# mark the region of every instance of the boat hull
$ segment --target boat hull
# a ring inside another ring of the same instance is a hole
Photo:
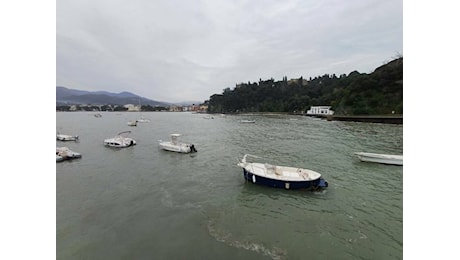
[[[263,176],[257,175],[243,168],[243,175],[246,180],[256,184],[277,188],[292,189],[306,189],[315,190],[324,188],[328,187],[328,182],[321,177],[317,179],[313,180],[297,181],[282,180],[269,178]]]
[[[57,147],[56,150],[56,162],[61,162],[61,161],[74,159],[81,158],[82,156],[81,154],[73,151],[66,147]]]
[[[162,142],[158,145],[164,150],[173,152],[184,153],[189,153],[196,152],[196,150],[193,145],[187,144],[173,144],[170,142]]]
[[[116,140],[106,139],[108,140],[104,140],[104,145],[109,147],[120,148],[124,148],[129,147],[135,145],[136,145],[136,141],[129,139],[131,140],[127,140],[119,141],[121,140]]]
[[[58,141],[76,141],[80,138],[78,136],[62,135],[57,135],[56,138]]]
[[[380,163],[382,164],[395,165],[402,166],[403,164],[403,156],[401,155],[396,155],[380,154],[368,153],[364,153],[360,152],[362,153],[355,153],[361,161],[366,162]]]
[[[124,148],[136,145],[136,141],[134,139],[127,137],[118,136],[118,137],[111,138],[104,140],[104,145],[109,147],[118,148]]]
[[[196,148],[195,148],[194,144],[179,142],[178,139],[181,135],[176,133],[175,134],[171,134],[171,141],[163,141],[159,140],[159,147],[167,151],[182,153],[192,153],[197,152]]]

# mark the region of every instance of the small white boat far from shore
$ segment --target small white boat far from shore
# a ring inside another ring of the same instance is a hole
[[[178,138],[182,135],[177,133],[175,134],[171,134],[171,141],[164,141],[160,140],[159,142],[159,146],[163,149],[169,151],[177,152],[182,153],[192,153],[197,152],[196,148],[195,148],[194,144],[184,143],[179,141]]]
[[[355,155],[357,155],[360,160],[366,162],[371,162],[385,164],[398,165],[402,166],[403,164],[403,155],[382,154],[372,153],[360,152],[356,152]]]
[[[133,120],[135,121],[130,121],[126,124],[129,126],[137,126],[137,124],[138,120]]]
[[[136,145],[136,141],[132,138],[126,137],[122,135],[126,133],[131,133],[131,131],[125,131],[118,133],[116,137],[105,139],[104,141],[104,145],[107,146],[118,148],[122,148],[131,146]]]
[[[77,141],[79,139],[78,135],[73,136],[71,135],[62,134],[58,133],[56,136],[56,139],[60,141]]]
[[[141,119],[137,119],[136,121],[140,123],[148,123],[151,121],[148,119],[144,119],[146,118],[141,117]]]
[[[82,157],[80,153],[75,152],[66,147],[57,147],[56,150],[56,162],[61,162],[61,161],[73,159],[80,158]]]

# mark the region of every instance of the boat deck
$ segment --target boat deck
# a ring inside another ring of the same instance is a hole
[[[277,166],[269,164],[255,163],[248,163],[244,168],[254,174],[272,179],[287,181],[308,181],[315,180],[321,177],[320,173],[311,170],[300,168],[291,167],[283,166]]]

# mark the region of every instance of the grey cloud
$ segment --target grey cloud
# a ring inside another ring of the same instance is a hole
[[[210,0],[194,1],[151,1],[147,0],[121,1],[95,0],[68,1],[57,1],[57,84],[73,88],[91,90],[130,91],[149,98],[164,101],[203,100],[227,87],[232,87],[238,82],[256,81],[272,77],[279,80],[283,77],[315,76],[327,73],[348,73],[354,70],[369,72],[397,53],[402,53],[402,0],[380,1],[361,0],[349,2],[328,0],[324,1],[214,1]]]

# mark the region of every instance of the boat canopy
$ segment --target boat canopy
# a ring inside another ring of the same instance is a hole
[[[179,136],[180,138],[181,134],[174,133],[176,134],[171,134],[171,143],[175,145],[177,144],[178,138]]]

